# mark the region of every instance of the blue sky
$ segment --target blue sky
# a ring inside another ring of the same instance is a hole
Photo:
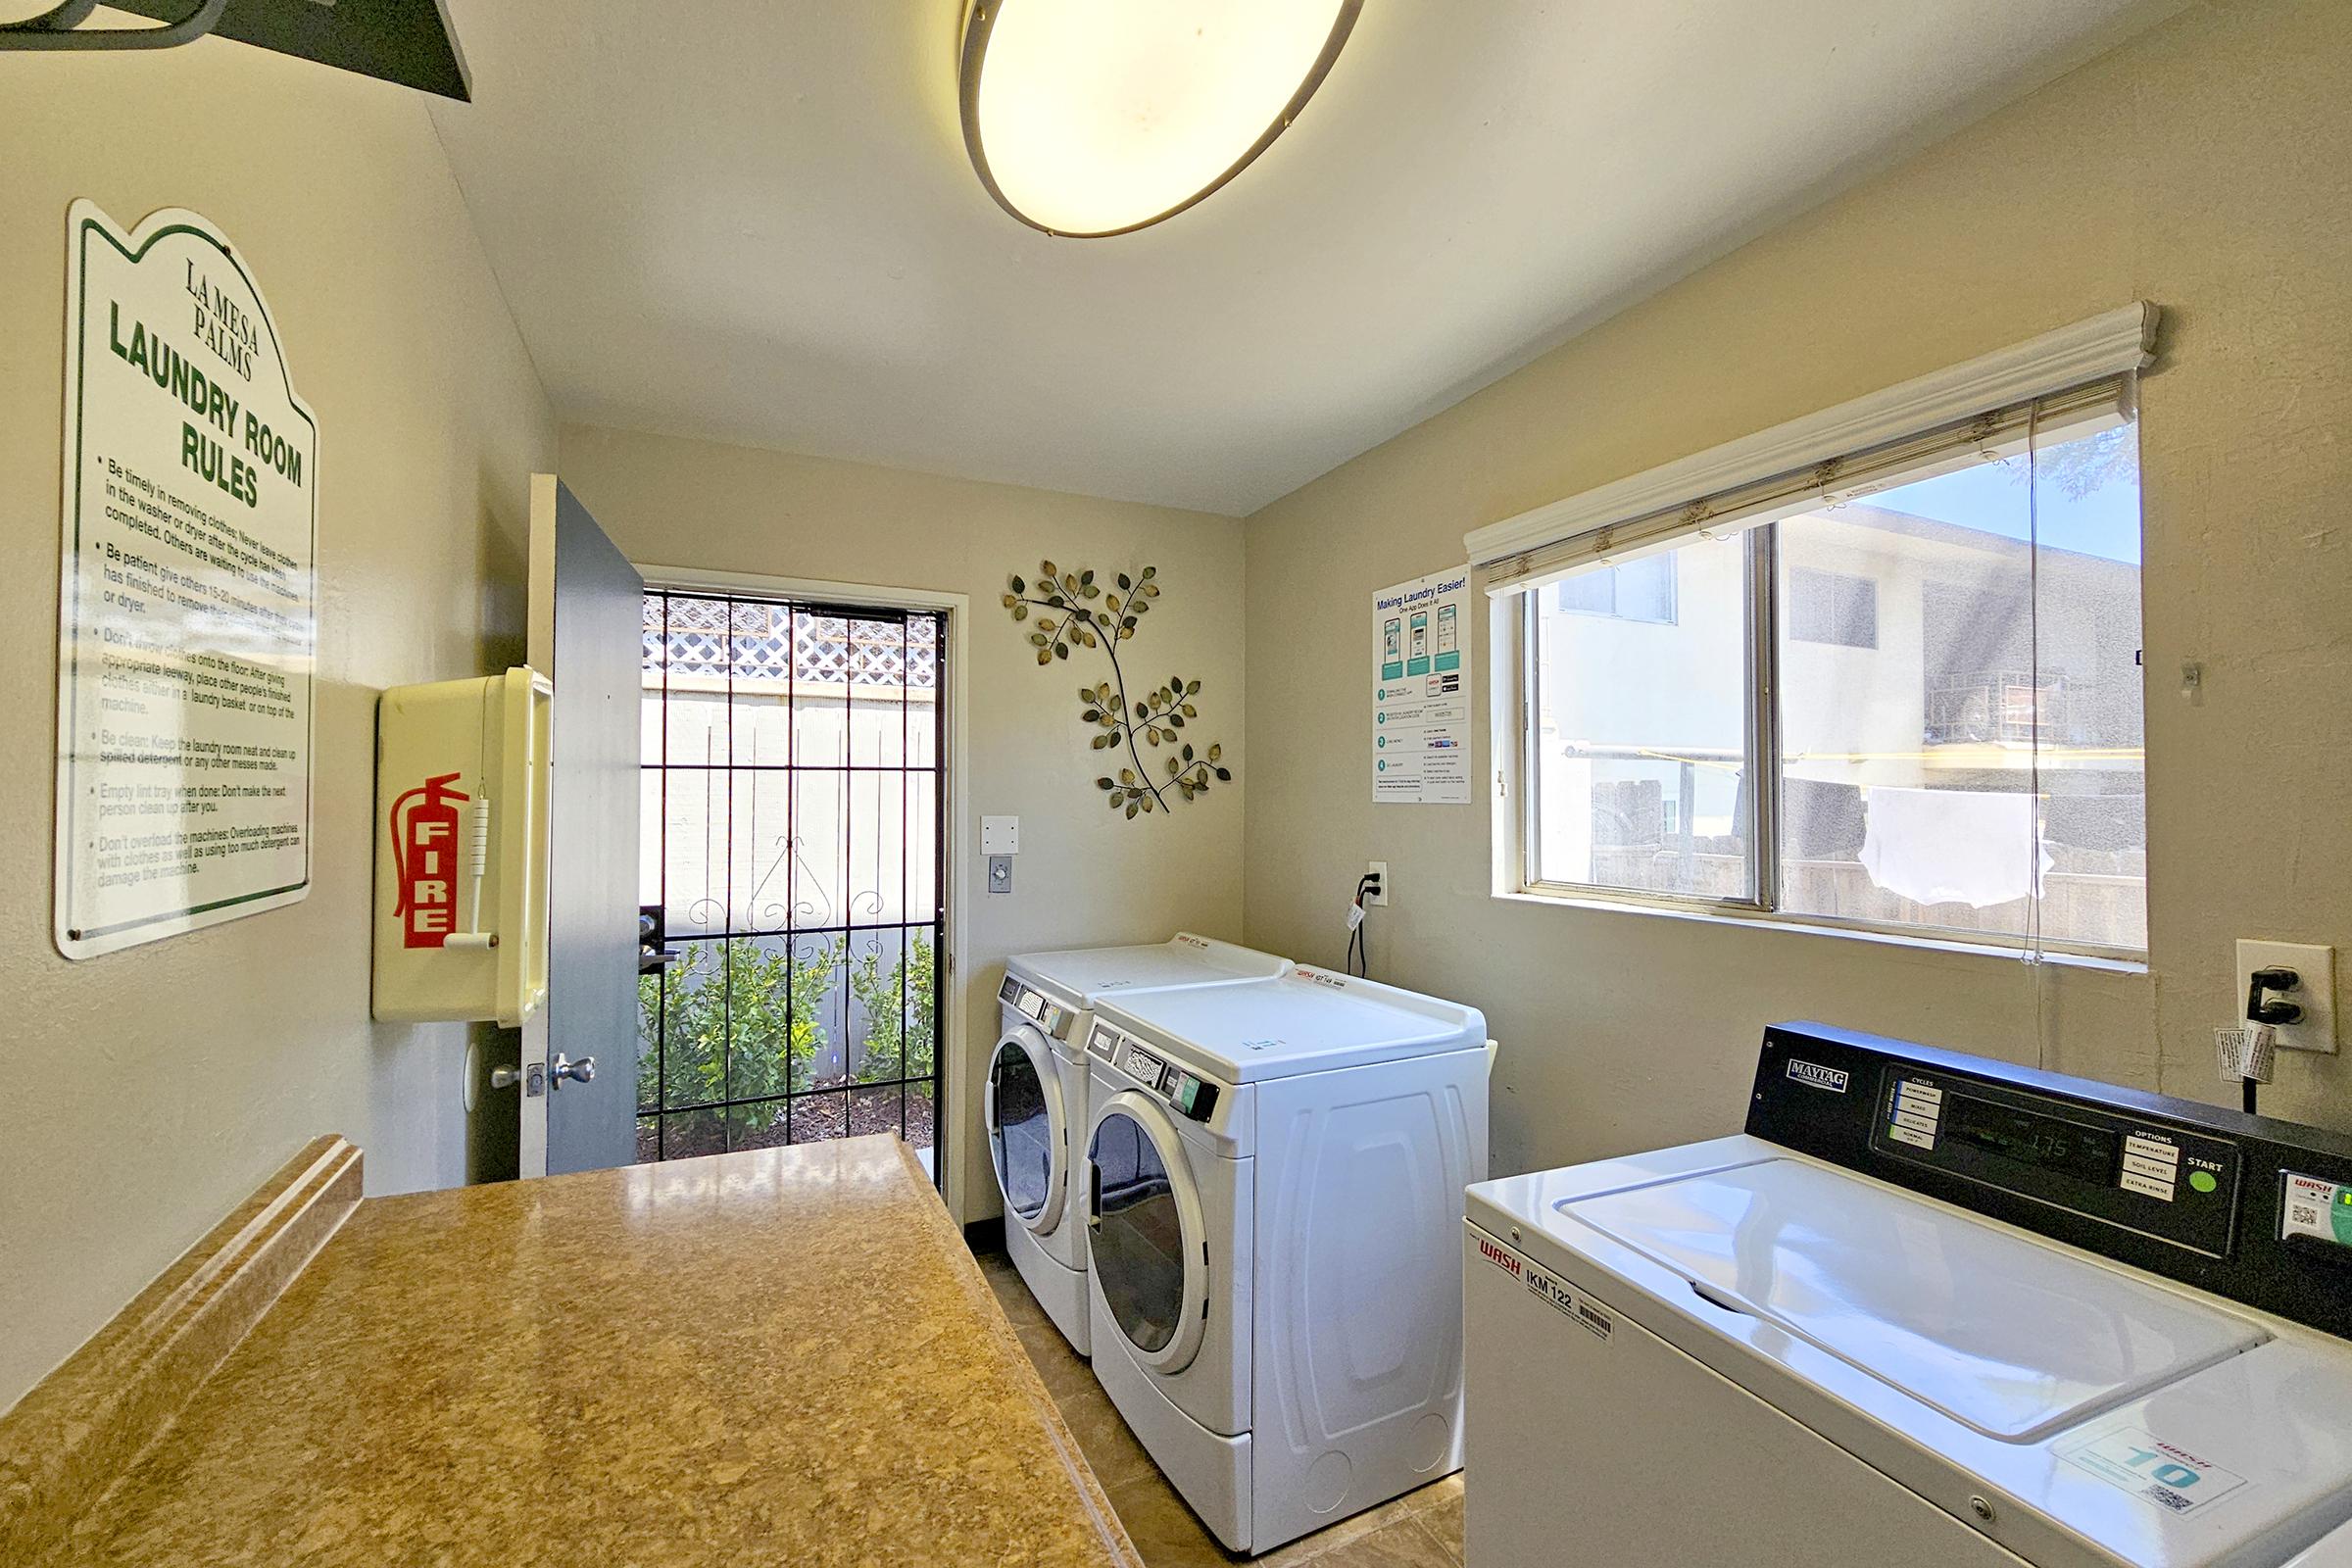
[[[2028,494],[2023,458],[2003,464],[1984,464],[1864,498],[1869,504],[2021,540],[2028,536]],[[2139,488],[2134,473],[2108,481],[2080,499],[2071,499],[2061,487],[2044,479],[2038,490],[2038,530],[2042,545],[2137,564],[2141,558]]]

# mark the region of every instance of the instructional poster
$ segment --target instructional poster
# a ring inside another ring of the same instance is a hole
[[[1372,685],[1373,691],[1372,798],[1381,804],[1466,804],[1470,802],[1471,664],[1466,646],[1470,625],[1469,569],[1465,567],[1391,587],[1376,594],[1373,612]]]
[[[158,211],[128,234],[84,200],[69,212],[55,924],[59,950],[78,959],[298,901],[310,884],[317,432],[314,416],[293,391],[276,329],[241,255],[207,220],[187,211]]]

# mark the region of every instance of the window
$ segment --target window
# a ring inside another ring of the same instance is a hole
[[[1674,623],[1677,612],[1675,556],[1664,554],[1588,571],[1563,580],[1555,586],[1557,608],[1563,612],[1653,623]]]
[[[1788,634],[1793,641],[1875,650],[1878,645],[1878,585],[1875,579],[1807,567],[1794,567],[1789,573],[1787,612]]]
[[[2092,954],[2140,954],[2146,948],[2138,446],[2123,382],[2013,409],[1666,513],[1646,537],[1636,522],[1594,537],[1594,553],[1628,537],[1648,555],[1612,565],[1576,564],[1573,538],[1522,571],[1556,575],[1556,590],[1524,596],[1526,724],[1518,832],[1524,888]],[[1628,615],[1628,572],[1641,566],[1680,596],[1679,614]]]
[[[1745,663],[1748,559],[1741,539],[1688,544],[1660,556],[1663,580],[1681,583],[1687,612],[1678,623],[1656,624],[1567,608],[1561,595],[1548,596],[1534,627],[1534,758],[1541,810],[1531,851],[1538,880],[1738,901],[1753,898],[1746,762],[1751,690]]]

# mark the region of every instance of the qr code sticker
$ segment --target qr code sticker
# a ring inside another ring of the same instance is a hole
[[[2192,1500],[2172,1489],[2156,1484],[2151,1484],[2143,1494],[2175,1512],[2183,1512],[2194,1506]]]
[[[2317,1225],[2320,1217],[2317,1209],[2307,1204],[2296,1203],[2291,1206],[2291,1222],[2297,1225]]]

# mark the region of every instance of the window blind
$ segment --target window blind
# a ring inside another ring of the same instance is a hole
[[[1615,564],[1701,538],[1720,537],[1798,512],[2025,452],[2030,441],[2043,446],[2091,434],[2132,417],[2138,369],[2151,360],[2157,311],[2139,304],[1992,356],[1474,532],[1466,539],[1483,587],[1494,595],[1532,591],[1592,566]],[[2037,378],[2041,390],[1954,417],[1951,411]],[[1907,416],[1922,421],[1910,431],[1884,438]],[[1545,521],[1556,521],[1564,531],[1544,538]],[[1678,477],[1693,487],[1679,497],[1673,493]]]

